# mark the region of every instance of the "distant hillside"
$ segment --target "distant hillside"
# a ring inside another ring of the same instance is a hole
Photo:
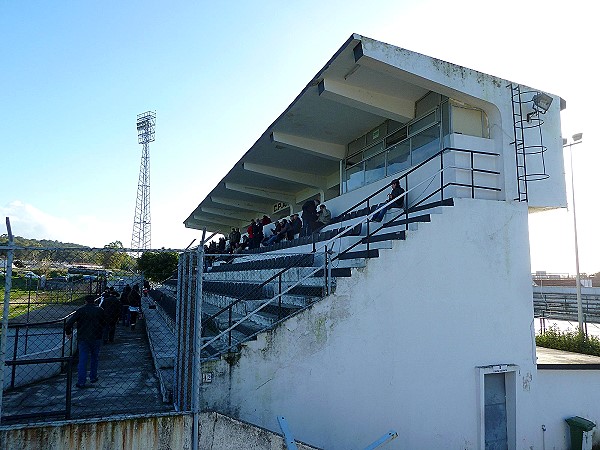
[[[65,243],[58,241],[54,240],[40,239],[42,240],[24,238],[19,236],[15,236],[14,241],[16,245],[24,247],[33,247],[56,248],[85,248],[87,247],[82,245],[71,243]],[[8,235],[3,233],[0,237],[0,245],[8,245]]]

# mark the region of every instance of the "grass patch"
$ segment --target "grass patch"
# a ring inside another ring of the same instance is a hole
[[[543,333],[536,335],[536,344],[541,347],[567,351],[572,352],[597,356],[600,356],[600,339],[594,336],[587,336],[582,332],[578,331],[560,331],[556,326],[552,326]]]
[[[42,291],[44,290],[30,291],[13,287],[10,293],[9,314],[9,319],[13,319],[25,315],[27,311],[32,312],[36,310],[46,308],[55,305],[65,305],[72,304],[78,306],[83,305],[87,293],[83,292],[72,292],[68,290],[56,290]]]

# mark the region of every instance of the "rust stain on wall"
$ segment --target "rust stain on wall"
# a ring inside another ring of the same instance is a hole
[[[35,426],[4,427],[0,432],[0,448],[5,449],[40,450],[76,450],[81,449],[92,450],[135,449],[152,450],[191,449],[191,433],[192,419],[191,415],[175,414],[157,416],[141,417],[107,421],[89,421],[61,422],[49,425]]]

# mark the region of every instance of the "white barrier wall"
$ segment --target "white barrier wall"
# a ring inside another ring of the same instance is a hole
[[[479,380],[487,366],[510,367],[507,392],[514,397],[506,403],[515,407],[512,435],[517,448],[539,448],[541,441],[534,391],[537,384],[526,204],[462,199],[455,199],[456,204],[409,234],[406,241],[396,242],[392,250],[381,250],[379,258],[370,260],[364,269],[355,269],[350,279],[340,279],[336,293],[246,346],[239,359],[206,363],[203,372],[212,374],[212,383],[203,385],[205,407],[226,413],[272,430],[277,430],[276,416],[285,415],[297,438],[328,449],[362,448],[390,429],[396,430],[400,436],[385,447],[391,449],[478,448],[482,439],[482,387]]]
[[[57,328],[45,328],[35,327],[27,337],[30,349],[36,349],[45,348],[44,350],[23,354],[24,350],[23,348],[26,338],[23,332],[19,337],[19,352],[17,356],[17,361],[25,359],[44,359],[66,357],[71,356],[71,350],[76,351],[76,329],[73,337],[73,341],[70,339],[65,339],[64,343],[61,329],[57,332]],[[20,365],[7,365],[4,371],[4,389],[23,386],[42,380],[47,379],[59,374],[63,368],[64,363],[58,362],[46,363]],[[7,337],[7,359],[12,360],[15,338],[15,333],[14,328],[9,330]],[[13,381],[13,369],[14,371],[14,384]]]
[[[569,427],[564,419],[575,416],[580,416],[597,424],[592,433],[594,443],[600,442],[600,404],[599,400],[600,386],[600,370],[538,370],[538,385],[537,389],[538,405],[535,419],[537,423],[539,433],[544,434],[548,449],[564,449],[570,447],[570,436]],[[541,429],[543,424],[545,432]]]

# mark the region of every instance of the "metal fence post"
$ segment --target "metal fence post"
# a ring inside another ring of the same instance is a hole
[[[329,274],[328,253],[328,249],[327,245],[325,245],[324,250],[324,267],[323,271],[324,279],[324,287],[325,295],[329,295],[330,293],[329,278],[330,272]]]
[[[6,225],[8,236],[8,247],[7,262],[5,276],[4,303],[3,305],[2,328],[0,343],[0,420],[2,416],[2,403],[4,387],[4,375],[6,355],[6,350],[8,335],[8,326],[9,310],[10,294],[12,279],[12,268],[14,253],[14,241],[11,229],[9,217],[6,217]]]
[[[192,381],[192,400],[193,426],[192,447],[194,450],[199,449],[199,417],[201,409],[201,390],[202,372],[201,359],[202,331],[201,327],[202,323],[201,306],[202,308],[202,280],[204,264],[204,246],[206,230],[204,230],[201,243],[197,248],[196,274],[194,318],[193,364]]]

